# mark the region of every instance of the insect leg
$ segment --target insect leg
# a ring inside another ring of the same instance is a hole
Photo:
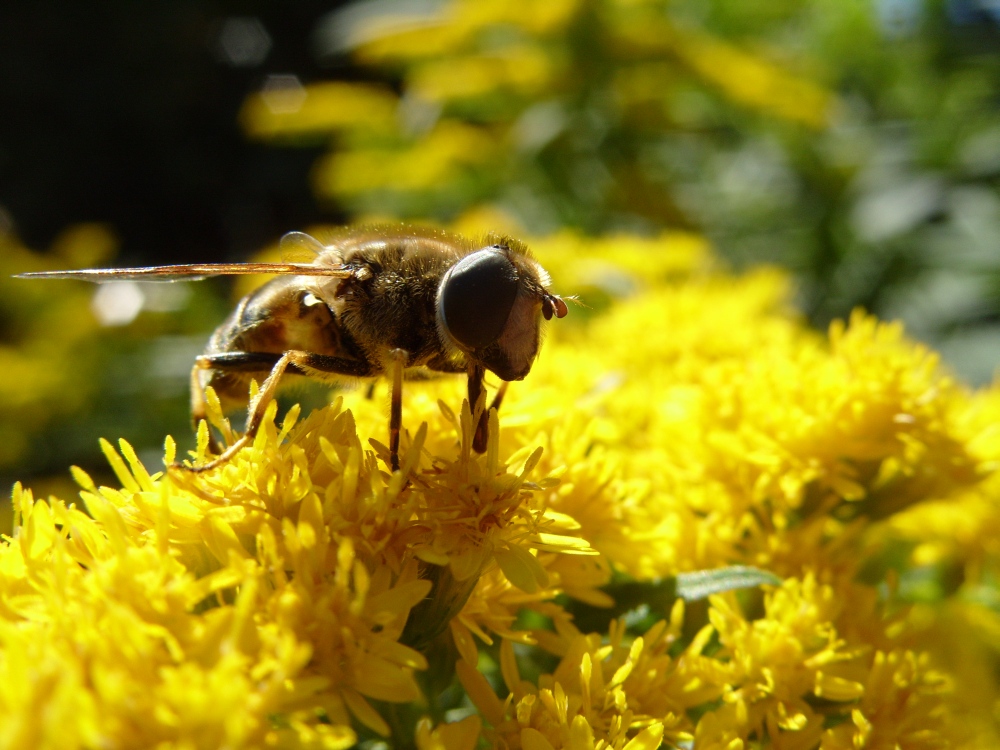
[[[205,392],[200,373],[206,368],[203,364],[200,356],[192,368],[190,376],[190,410],[192,423],[196,433],[200,422],[207,419],[207,410]],[[218,453],[220,448],[210,428],[208,432],[209,442],[209,450],[214,453]]]
[[[202,369],[209,369],[232,372],[253,373],[269,373],[282,355],[278,354],[261,352],[223,352],[214,354],[202,355],[197,358],[196,366]]]
[[[447,357],[440,355],[433,358],[426,363],[426,367],[431,371],[443,373],[464,373],[468,372],[468,367],[464,364]]]
[[[265,374],[270,372],[280,357],[276,354],[241,352],[225,352],[208,355],[202,355],[197,358],[191,372],[190,384],[191,404],[191,418],[196,431],[199,423],[207,418],[207,409],[205,397],[205,386],[201,377],[201,372],[207,370]],[[209,448],[214,453],[220,453],[221,447],[213,434],[209,429]]]
[[[498,410],[505,394],[508,384],[505,380],[500,386],[493,400],[482,412],[476,426],[476,430],[473,441],[473,447],[476,452],[480,453],[484,453],[487,449],[489,425],[489,412],[494,409]]]
[[[472,364],[468,369],[468,397],[471,410],[474,418],[477,412],[477,407],[484,392],[484,385],[485,369],[480,365]],[[479,415],[475,430],[473,441],[473,449],[479,453],[485,452],[487,441],[488,417],[488,410],[484,409]]]
[[[249,404],[246,432],[213,461],[194,467],[180,466],[186,470],[197,472],[206,471],[223,464],[254,439],[261,425],[266,408],[273,399],[283,375],[287,369],[305,375],[336,374],[352,377],[362,377],[378,374],[370,362],[303,351],[291,350],[278,357],[255,399]],[[258,371],[265,357],[273,358],[278,355],[251,353],[227,353],[205,357],[209,364],[201,366],[213,369],[249,372]]]
[[[397,348],[390,352],[392,359],[392,383],[389,434],[390,463],[392,472],[399,470],[399,448],[402,412],[402,388],[403,372],[407,356],[405,351]]]
[[[257,397],[249,404],[246,430],[244,435],[234,442],[212,461],[196,466],[187,466],[181,465],[181,468],[194,472],[205,472],[227,462],[240,450],[255,438],[267,406],[273,398],[279,382],[290,362],[289,353],[285,353],[278,360],[262,385]]]
[[[498,411],[502,403],[510,382],[502,381],[487,411],[495,409]]]
[[[509,384],[508,382],[502,381],[497,392],[488,407],[484,408],[477,423],[473,441],[473,449],[479,453],[484,453],[487,449],[489,412],[494,409],[499,410]],[[485,372],[481,367],[475,366],[470,372],[469,381],[469,398],[471,407],[475,413],[475,405],[484,389],[483,380]]]

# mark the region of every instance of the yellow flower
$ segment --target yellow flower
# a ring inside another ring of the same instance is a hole
[[[467,98],[505,91],[521,96],[528,97],[542,93],[551,83],[556,74],[554,62],[538,47],[520,46],[506,48],[499,54],[480,54],[459,58],[454,57],[423,63],[415,67],[408,80],[409,86],[413,95],[429,102],[435,102]]]
[[[766,268],[735,279],[716,270],[701,243],[687,235],[591,240],[566,233],[533,243],[543,263],[593,293],[594,304],[553,325],[529,379],[512,386],[499,416],[492,413],[486,454],[471,451],[473,418],[459,378],[406,383],[400,472],[387,472],[385,384],[370,398],[352,391],[301,419],[296,406],[277,424],[272,405],[253,444],[211,471],[149,473],[126,443],[104,449],[121,487],[98,487],[81,471],[81,507],[14,489],[16,533],[0,545],[0,724],[8,747],[348,747],[371,736],[423,748],[656,748],[664,741],[703,749],[990,746],[996,733],[985,713],[997,704],[996,540],[997,388],[972,395],[938,367],[935,355],[905,338],[900,328],[859,313],[824,336],[807,330],[787,305],[788,279]],[[734,564],[758,564],[785,579],[768,592],[732,591],[698,602],[675,601],[670,575]],[[228,441],[235,433],[210,397],[210,420]],[[208,427],[201,427],[194,462],[207,458]],[[918,587],[929,570],[939,585]],[[966,576],[945,586],[952,568]],[[620,268],[606,258],[621,247]],[[177,457],[168,439],[166,464]]]
[[[93,400],[103,361],[101,354],[102,328],[97,316],[86,310],[94,293],[85,287],[68,289],[55,293],[48,287],[13,278],[14,274],[106,262],[115,253],[117,241],[109,229],[101,224],[78,224],[67,229],[54,240],[48,257],[30,251],[17,242],[12,234],[0,231],[0,293],[6,301],[5,324],[8,331],[0,345],[0,367],[8,376],[0,406],[0,466],[9,469],[22,463],[30,451],[33,438],[36,442],[58,421],[78,418],[87,403]],[[64,367],[66,361],[74,361],[74,368]]]
[[[807,78],[794,75],[758,55],[753,55],[721,40],[707,35],[688,32],[681,34],[674,31],[670,36],[674,44],[673,48],[680,58],[702,77],[735,101],[772,112],[785,119],[818,129],[827,125],[833,112],[835,100],[831,92]]]
[[[820,741],[824,747],[870,746],[946,747],[948,712],[943,696],[952,691],[949,679],[929,666],[927,658],[906,650],[874,651],[868,643],[846,638],[836,626],[844,617],[844,603],[830,587],[819,585],[811,575],[801,580],[791,579],[766,597],[764,617],[751,621],[723,597],[713,598],[710,618],[733,669],[716,721],[746,739],[763,737],[784,738],[776,747],[814,747]],[[834,729],[825,728],[833,717],[839,717]]]
[[[581,5],[579,0],[529,0],[518,2],[507,0],[495,0],[485,3],[461,0],[442,5],[439,12],[427,14],[410,25],[403,20],[394,24],[392,17],[380,17],[374,14],[354,30],[358,58],[369,63],[390,63],[402,60],[420,59],[462,49],[479,34],[493,27],[507,25],[515,26],[533,35],[548,35],[563,29]]]
[[[652,750],[660,746],[665,727],[679,723],[679,718],[668,712],[660,721],[641,715],[629,707],[627,691],[622,687],[642,650],[641,640],[631,648],[600,648],[599,639],[580,636],[569,644],[569,651],[554,674],[542,677],[537,687],[521,680],[511,644],[506,640],[501,646],[501,668],[504,680],[512,696],[502,705],[484,678],[467,661],[457,664],[459,678],[472,699],[494,728],[488,735],[493,745],[530,750],[567,748],[631,750]],[[676,738],[684,738],[682,733],[673,733]]]
[[[331,154],[318,164],[314,178],[320,191],[349,197],[374,191],[407,192],[435,189],[439,187],[454,190],[454,183],[459,182],[491,160],[496,148],[485,129],[452,121],[441,123],[419,142],[393,142],[360,148],[350,152]]]
[[[370,133],[393,133],[398,102],[392,92],[375,86],[340,82],[323,82],[304,87],[304,98],[300,107],[293,111],[271,108],[264,93],[256,93],[245,101],[240,113],[240,120],[246,133],[251,137],[292,139],[296,137],[327,133],[331,131],[363,128]]]
[[[418,723],[415,737],[418,750],[472,750],[476,747],[480,737],[481,721],[478,716],[471,716],[456,722],[444,724],[433,727],[428,719],[423,719]]]
[[[18,537],[2,550],[4,606],[0,628],[4,657],[0,663],[4,681],[0,705],[7,747],[155,746],[164,743],[238,747],[261,744],[290,730],[302,739],[314,734],[316,747],[349,747],[356,738],[344,715],[326,714],[334,721],[320,725],[308,707],[318,690],[302,674],[311,648],[258,615],[261,574],[250,565],[239,565],[197,578],[170,554],[166,510],[159,530],[150,529],[145,540],[133,533],[109,500],[98,494],[88,496],[88,509],[94,518],[61,503],[34,502],[30,494],[15,487],[15,501],[20,515]],[[286,712],[286,727],[273,725],[270,716]],[[164,499],[165,491],[150,491]]]
[[[728,40],[671,19],[675,12],[668,2],[549,0],[452,0],[420,7],[371,6],[338,19],[338,49],[401,85],[398,98],[381,86],[332,82],[305,87],[303,103],[294,112],[272,111],[268,91],[248,96],[240,118],[250,136],[285,141],[335,132],[337,149],[322,157],[314,174],[316,190],[359,213],[376,212],[402,217],[449,216],[487,202],[528,205],[524,213],[550,225],[555,214],[587,224],[586,214],[642,217],[650,227],[677,223],[678,207],[659,186],[648,155],[661,148],[664,134],[689,128],[700,140],[704,124],[688,113],[692,88],[721,93],[722,106],[708,105],[709,112],[731,105],[752,108],[778,120],[817,129],[826,127],[836,108],[836,97],[797,60],[782,63],[776,50],[743,50]]]

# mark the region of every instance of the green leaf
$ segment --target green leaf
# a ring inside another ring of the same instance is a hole
[[[781,579],[771,572],[748,566],[730,566],[730,567],[679,574],[676,578],[676,594],[687,602],[705,599],[711,595],[739,589],[756,587],[762,585],[781,585]]]

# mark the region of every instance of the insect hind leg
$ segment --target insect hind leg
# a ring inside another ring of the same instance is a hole
[[[190,376],[190,411],[192,424],[196,432],[201,421],[207,421],[207,407],[205,387],[202,376],[203,371],[207,369],[202,362],[203,358],[199,357],[192,368]],[[209,450],[214,453],[218,453],[220,449],[218,442],[209,427],[208,433],[209,443]]]
[[[195,369],[210,369],[226,372],[257,373],[268,371],[261,366],[271,359],[273,364],[256,397],[249,405],[245,433],[213,460],[197,466],[176,465],[183,469],[194,472],[207,471],[225,463],[256,437],[268,406],[274,398],[283,375],[288,370],[305,375],[339,374],[351,377],[364,377],[376,374],[370,362],[303,351],[291,350],[279,356],[272,354],[236,352],[202,356],[196,363]],[[200,412],[204,418],[204,393],[198,377],[198,395],[192,394],[192,415]],[[196,376],[193,371],[192,380],[193,389]]]
[[[268,375],[281,357],[276,354],[241,352],[225,352],[198,356],[190,374],[190,409],[193,428],[197,431],[199,423],[207,420],[206,381],[203,377],[204,371],[213,371],[224,374]],[[223,449],[209,427],[209,448],[212,453],[219,454]]]

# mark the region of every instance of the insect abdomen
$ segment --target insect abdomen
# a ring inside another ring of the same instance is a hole
[[[305,286],[300,276],[274,279],[243,299],[229,317],[215,332],[209,341],[208,353],[215,353],[239,351],[281,354],[290,350],[306,351],[323,354],[342,354],[342,339],[336,317],[327,305]]]
[[[271,357],[248,358],[246,369],[214,370],[205,383],[212,386],[225,402],[245,401],[249,382],[252,377],[260,382],[281,355],[290,351],[363,359],[359,349],[341,329],[335,314],[325,302],[313,293],[305,277],[283,277],[269,282],[243,299],[213,334],[206,349],[207,356],[239,353],[275,355]]]

